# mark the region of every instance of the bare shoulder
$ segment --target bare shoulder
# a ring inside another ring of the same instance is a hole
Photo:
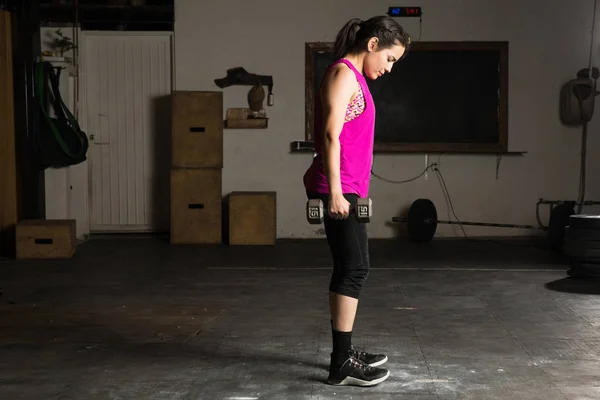
[[[344,101],[349,100],[355,93],[358,89],[358,83],[355,74],[348,66],[343,63],[339,63],[331,68],[326,75],[323,81],[322,91],[325,96],[332,96],[336,98],[344,99]]]
[[[338,63],[331,68],[328,72],[325,80],[329,82],[340,82],[351,83],[357,81],[354,73],[346,64],[342,63]]]

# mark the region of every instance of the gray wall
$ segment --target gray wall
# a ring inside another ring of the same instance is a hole
[[[552,199],[577,199],[581,129],[563,127],[558,120],[558,95],[561,85],[580,69],[588,66],[591,37],[593,0],[464,0],[444,1],[422,0],[409,4],[422,6],[424,13],[421,39],[427,41],[469,41],[506,40],[510,42],[509,109],[509,149],[529,151],[525,157],[503,157],[498,179],[495,178],[496,156],[444,155],[441,159],[441,168],[458,217],[464,220],[535,224],[535,202],[541,197]],[[226,130],[223,178],[223,193],[244,190],[272,190],[278,193],[278,237],[308,238],[321,236],[319,228],[305,223],[302,176],[311,159],[311,154],[289,154],[290,141],[304,140],[304,42],[333,41],[339,28],[351,17],[367,18],[387,11],[389,3],[378,1],[324,1],[306,0],[293,2],[270,0],[255,1],[225,0],[207,3],[195,0],[177,0],[175,34],[176,90],[221,90],[214,85],[213,79],[222,77],[228,68],[242,66],[250,72],[273,75],[276,105],[267,109],[271,122],[268,130]],[[375,207],[375,217],[369,228],[371,237],[391,237],[397,233],[389,222],[393,216],[406,211],[414,199],[426,196],[437,204],[440,218],[450,218],[440,183],[434,174],[428,177],[401,186],[374,179],[371,192]],[[425,166],[425,155],[375,155],[375,172],[389,179],[400,180],[418,175]],[[600,159],[596,156],[600,143],[598,133],[600,125],[597,115],[589,127],[588,198],[600,199],[600,179],[595,178],[600,171]],[[245,107],[248,88],[237,86],[224,89],[224,107]],[[466,227],[468,235],[525,234],[522,230],[475,227]],[[419,31],[419,19],[400,19],[401,24],[417,39]],[[438,236],[452,236],[461,234],[457,227],[440,226]],[[600,64],[597,29],[593,54],[596,65]]]

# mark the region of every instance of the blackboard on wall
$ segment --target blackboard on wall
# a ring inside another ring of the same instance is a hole
[[[507,128],[508,42],[419,42],[414,44],[406,57],[394,65],[391,72],[373,81],[367,79],[375,103],[377,115],[375,138],[376,151],[404,152],[413,151],[506,152],[508,145]],[[332,43],[306,43],[306,140],[311,141],[314,128],[314,96],[318,96],[320,83],[326,68],[334,61],[331,53]]]

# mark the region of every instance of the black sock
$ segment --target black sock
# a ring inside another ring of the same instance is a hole
[[[338,331],[334,329],[332,323],[332,333],[333,349],[331,357],[331,362],[334,367],[339,367],[348,359],[351,348],[352,331],[348,332],[344,332]]]

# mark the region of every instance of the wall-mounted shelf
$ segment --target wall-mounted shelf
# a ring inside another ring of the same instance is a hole
[[[499,157],[506,156],[522,156],[528,153],[525,151],[508,151],[500,152],[496,150],[479,150],[475,151],[461,150],[451,150],[437,151],[433,150],[429,151],[417,150],[400,150],[391,152],[384,150],[378,149],[377,144],[375,144],[374,153],[379,154],[446,154],[469,155],[495,155]],[[314,153],[314,142],[310,141],[294,141],[290,143],[290,152],[297,153]]]
[[[268,128],[268,118],[249,118],[245,119],[228,119],[224,120],[224,129],[264,129]]]
[[[66,60],[62,57],[56,57],[42,56],[41,59],[43,61],[47,61],[51,63],[54,67],[58,67],[64,69],[69,75],[69,76],[73,77],[77,75],[77,72],[75,67],[71,62]]]
[[[314,153],[314,142],[310,141],[294,141],[290,143],[290,152],[295,153]]]

